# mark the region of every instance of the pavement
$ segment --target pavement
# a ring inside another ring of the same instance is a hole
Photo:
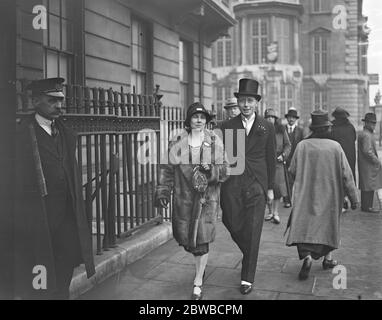
[[[341,247],[333,252],[333,256],[343,267],[335,274],[330,270],[324,271],[321,264],[322,260],[313,262],[309,280],[299,281],[297,277],[302,263],[298,258],[296,247],[286,247],[284,233],[290,209],[282,209],[280,214],[282,222],[279,226],[265,221],[261,239],[258,264],[253,293],[246,296],[241,295],[239,291],[241,263],[242,255],[219,219],[217,226],[217,237],[210,247],[210,252],[203,289],[205,300],[315,300],[382,299],[382,214],[363,213],[358,210],[348,212],[342,215],[341,234]],[[177,244],[172,238],[134,262],[129,264],[104,281],[97,284],[77,299],[85,300],[189,300],[193,286],[194,270],[193,257]],[[334,284],[341,285],[336,289]]]

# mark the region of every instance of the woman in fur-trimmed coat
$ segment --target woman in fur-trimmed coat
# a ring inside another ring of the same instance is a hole
[[[215,225],[219,203],[220,185],[227,177],[227,167],[224,161],[223,152],[223,145],[221,141],[213,132],[206,129],[206,124],[212,119],[201,103],[194,103],[188,108],[185,124],[188,129],[184,131],[169,144],[169,164],[160,164],[160,173],[159,184],[156,190],[156,206],[166,208],[170,200],[171,191],[173,191],[173,205],[172,220],[173,234],[176,241],[195,257],[196,273],[193,292],[191,299],[196,300],[202,299],[202,285],[204,272],[207,264],[209,248],[209,243],[213,242],[215,237]],[[194,169],[198,166],[208,179],[208,187],[204,193],[200,193],[193,188],[192,180]]]

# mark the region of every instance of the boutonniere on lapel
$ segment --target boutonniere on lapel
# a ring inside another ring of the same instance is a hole
[[[267,131],[266,127],[262,124],[260,123],[256,128],[255,133],[256,135],[261,136],[265,135]]]

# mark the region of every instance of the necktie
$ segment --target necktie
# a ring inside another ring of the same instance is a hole
[[[292,134],[292,130],[293,131],[291,126],[290,128],[289,126],[289,134]]]
[[[56,123],[55,125],[55,121],[52,121],[51,125],[51,129],[52,137],[56,137],[58,133],[58,129]]]
[[[247,137],[249,133],[249,131],[248,133],[249,129],[248,120],[247,118],[244,118],[244,126],[246,133]]]

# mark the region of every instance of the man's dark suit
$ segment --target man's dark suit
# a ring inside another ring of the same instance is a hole
[[[285,125],[286,132],[288,133],[288,137],[290,141],[291,145],[291,151],[286,161],[287,165],[288,169],[289,168],[292,158],[298,143],[303,140],[304,136],[302,127],[297,126],[296,125],[294,129],[290,134],[289,130],[288,125]],[[288,170],[289,180],[289,185],[291,191],[293,187],[293,179]],[[287,199],[287,203],[288,202],[292,201],[289,199]]]
[[[241,175],[231,175],[229,179],[222,185],[221,192],[221,206],[223,213],[223,223],[229,231],[233,239],[243,253],[241,280],[253,283],[256,271],[259,246],[264,217],[267,194],[268,189],[273,189],[276,163],[275,137],[274,126],[260,116],[256,115],[256,119],[249,134],[245,139],[245,156],[245,170]],[[241,115],[223,123],[221,127],[224,134],[229,129],[233,129],[234,145],[234,149],[237,149],[237,143],[242,143],[241,141],[237,142],[237,133],[239,129],[244,130]],[[237,150],[234,150],[234,155],[236,155]]]

